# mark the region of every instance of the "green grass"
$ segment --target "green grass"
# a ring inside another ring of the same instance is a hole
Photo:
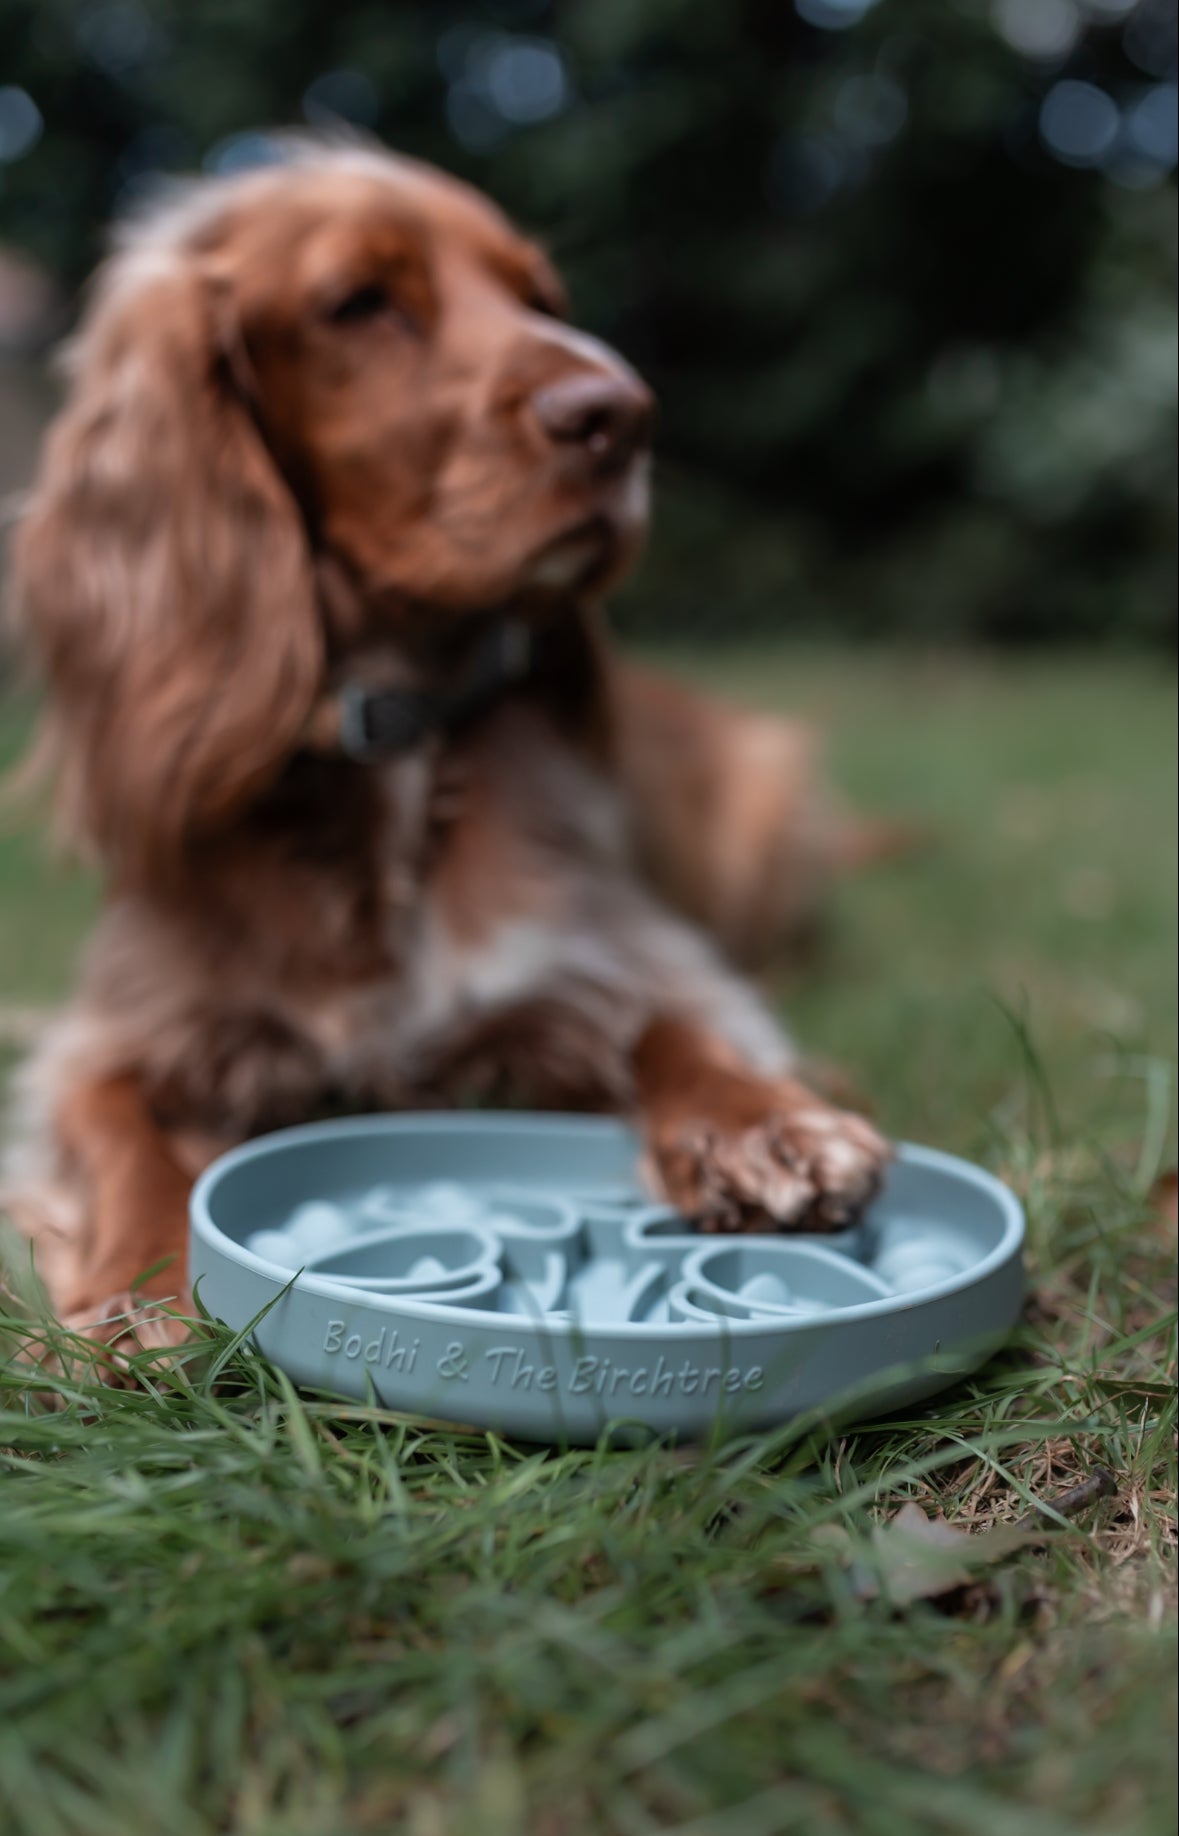
[[[1016,1341],[978,1377],[907,1418],[844,1434],[792,1428],[722,1449],[543,1452],[295,1394],[275,1374],[221,1342],[161,1385],[101,1389],[77,1346],[59,1378],[12,1359],[0,1401],[0,1828],[6,1836],[337,1836],[405,1829],[412,1836],[551,1836],[602,1831],[761,1836],[790,1831],[973,1836],[1161,1835],[1174,1828],[1174,1233],[1147,1200],[1154,1174],[1173,1157],[1175,870],[1173,685],[1158,666],[1083,660],[1006,664],[765,652],[684,660],[714,685],[831,717],[836,775],[862,805],[930,822],[936,848],[844,887],[822,960],[782,988],[805,1044],[845,1065],[893,1130],[980,1157],[1016,1184],[1029,1208],[1032,1297]],[[908,1498],[971,1530],[1007,1521],[1099,1466],[1114,1473],[1118,1494],[948,1596],[898,1610],[857,1596],[832,1526],[858,1542]],[[58,987],[92,894],[35,866],[28,838],[0,840],[0,1001],[25,1006]]]

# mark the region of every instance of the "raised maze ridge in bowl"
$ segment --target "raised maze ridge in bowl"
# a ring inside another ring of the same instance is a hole
[[[676,1326],[742,1320],[783,1327],[879,1300],[930,1289],[967,1267],[960,1251],[914,1221],[895,1219],[820,1238],[806,1235],[703,1236],[669,1208],[620,1190],[576,1197],[502,1185],[434,1183],[426,1186],[383,1186],[341,1206],[315,1203],[299,1207],[283,1229],[255,1233],[246,1246],[287,1272],[304,1271],[340,1284],[372,1303],[413,1310],[421,1302],[538,1323],[569,1320],[591,1328],[628,1322]]]

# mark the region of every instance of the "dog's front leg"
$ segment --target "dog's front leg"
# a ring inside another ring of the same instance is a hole
[[[651,1182],[676,1208],[712,1232],[772,1231],[778,1229],[835,1230],[852,1222],[876,1193],[889,1156],[889,1146],[868,1121],[823,1100],[792,1075],[768,1075],[751,1069],[732,1045],[698,1021],[664,1014],[648,1022],[633,1052],[634,1083]]]
[[[85,1192],[84,1224],[68,1255],[56,1260],[51,1297],[64,1322],[99,1337],[118,1336],[123,1318],[137,1315],[134,1334],[140,1343],[169,1342],[184,1335],[167,1316],[141,1313],[145,1302],[166,1300],[190,1312],[185,1265],[188,1198],[191,1182],[153,1116],[137,1077],[122,1073],[81,1083],[67,1093],[57,1113],[57,1134],[64,1161]]]

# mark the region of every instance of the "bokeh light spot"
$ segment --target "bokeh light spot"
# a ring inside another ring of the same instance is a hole
[[[1080,168],[1101,165],[1117,143],[1120,126],[1120,115],[1116,103],[1104,90],[1090,83],[1073,79],[1065,79],[1054,84],[1044,99],[1039,116],[1040,135],[1047,149],[1063,163]]]
[[[1179,13],[1173,0],[1147,0],[1147,4],[1141,5],[1130,15],[1123,32],[1122,42],[1127,58],[1148,76],[1174,79],[1179,65]]]
[[[776,149],[767,173],[767,188],[772,202],[789,216],[806,216],[816,213],[832,200],[845,183],[847,162],[844,148],[832,135],[804,134],[787,139]]]
[[[894,79],[880,72],[849,77],[841,85],[836,95],[833,113],[835,126],[847,139],[862,147],[880,147],[895,139],[903,127],[908,113],[908,101],[904,90]]]
[[[1179,157],[1179,87],[1173,82],[1153,86],[1126,112],[1124,138],[1126,150],[1166,171],[1173,169]]]
[[[821,30],[834,31],[846,30],[858,24],[878,0],[795,0],[796,12],[805,22]]]
[[[210,148],[203,161],[205,169],[220,176],[227,176],[268,165],[284,163],[286,154],[281,144],[272,136],[257,130],[247,130],[229,136],[217,142]]]
[[[482,90],[467,80],[462,79],[449,86],[446,102],[446,114],[449,127],[460,144],[470,151],[480,153],[489,151],[503,140],[507,131],[505,121],[490,104]]]
[[[526,124],[547,119],[559,113],[566,103],[569,87],[563,60],[555,45],[546,40],[503,35],[490,48],[485,67],[485,83],[489,99],[500,115],[512,123]]]
[[[42,115],[32,97],[22,88],[14,86],[0,87],[0,163],[8,163],[19,159],[31,151],[41,137],[44,127]]]
[[[75,33],[78,45],[92,63],[112,77],[122,77],[142,64],[151,52],[157,31],[144,8],[133,0],[115,0],[110,4],[100,5],[87,10],[79,21]]]
[[[1082,21],[1074,0],[997,0],[992,12],[996,28],[1011,47],[1030,60],[1052,62],[1067,56],[1081,35]]]

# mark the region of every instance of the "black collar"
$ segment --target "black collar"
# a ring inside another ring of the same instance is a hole
[[[358,681],[345,683],[324,697],[314,710],[307,740],[314,750],[336,752],[360,763],[380,763],[412,752],[432,738],[456,734],[489,711],[529,674],[532,661],[531,634],[526,626],[512,621],[498,621],[478,640],[453,685],[438,689],[376,688]]]

